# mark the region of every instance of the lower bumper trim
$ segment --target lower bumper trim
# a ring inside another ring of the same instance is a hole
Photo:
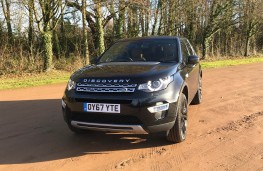
[[[129,132],[137,134],[147,134],[147,132],[140,126],[142,125],[128,125],[110,124],[92,123],[87,122],[71,121],[71,125],[78,128],[91,130],[102,131],[120,132]]]

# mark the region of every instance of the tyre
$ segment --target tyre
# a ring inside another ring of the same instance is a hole
[[[188,106],[186,96],[183,94],[181,94],[179,98],[177,110],[177,117],[174,125],[167,133],[166,139],[171,142],[175,143],[179,143],[185,140],[187,131],[187,127],[188,123],[187,118]]]
[[[198,86],[199,84],[198,89],[195,95],[195,96],[192,101],[191,104],[196,105],[201,103],[202,101],[202,78],[203,77],[199,76],[199,82]]]

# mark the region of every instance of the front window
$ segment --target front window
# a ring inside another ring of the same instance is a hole
[[[176,40],[168,39],[170,40],[160,39],[148,39],[146,40],[135,40],[121,41],[114,44],[102,55],[99,61],[99,63],[115,62],[133,62],[142,61],[149,62],[147,61],[168,62],[178,62],[178,54]]]

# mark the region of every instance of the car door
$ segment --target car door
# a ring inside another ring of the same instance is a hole
[[[191,74],[192,79],[191,82],[192,80],[193,90],[192,88],[193,92],[192,97],[193,99],[198,89],[200,69],[199,64],[195,64],[197,65],[191,65],[193,66],[189,65],[188,67],[192,67],[192,73],[191,71],[192,76]],[[196,54],[192,46],[188,40],[186,38],[185,41],[186,46],[188,49],[190,55],[196,55]]]
[[[195,53],[192,47],[188,41],[187,39],[181,39],[181,46],[182,52],[183,62],[185,66],[184,69],[186,73],[186,82],[188,86],[188,96],[189,104],[191,100],[192,100],[196,93],[198,85],[198,74],[199,72],[198,65],[188,65],[188,56],[191,55],[195,55]]]

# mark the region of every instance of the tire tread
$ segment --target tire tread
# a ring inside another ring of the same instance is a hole
[[[176,118],[174,126],[170,129],[166,137],[167,140],[174,143],[179,143],[185,140],[181,137],[180,133],[180,129],[181,115],[178,113]],[[182,104],[181,106],[183,100],[186,100],[186,96],[183,94],[181,94],[179,98],[179,102],[177,112],[181,110],[181,109]]]

